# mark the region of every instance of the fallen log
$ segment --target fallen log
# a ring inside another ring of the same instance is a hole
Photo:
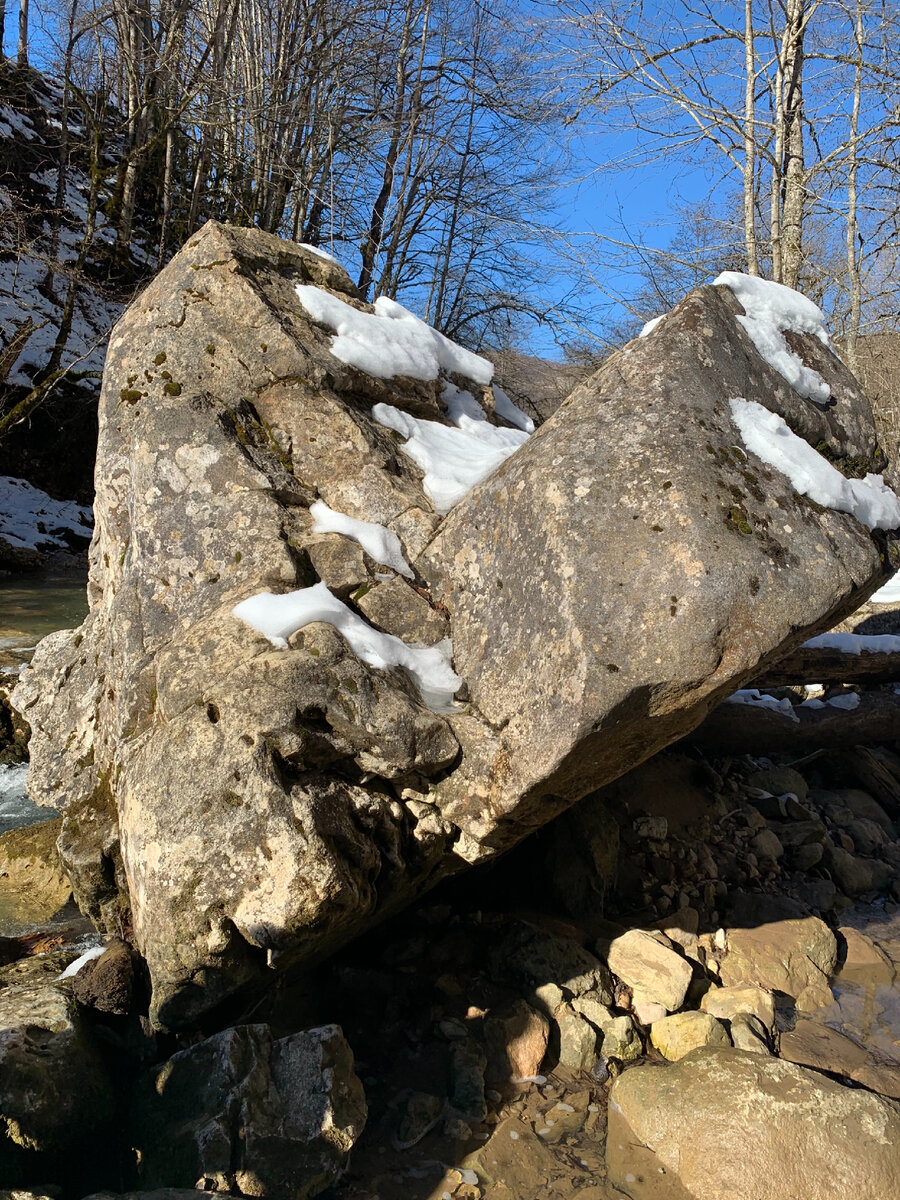
[[[891,743],[900,740],[900,695],[890,692],[871,692],[859,695],[857,705],[849,709],[836,707],[826,701],[821,707],[795,706],[790,716],[785,710],[754,703],[738,703],[727,701],[717,706],[684,741],[717,755],[756,754],[773,752],[804,753],[820,749]]]
[[[753,681],[754,687],[767,688],[816,682],[824,685],[834,683],[881,683],[900,682],[900,637],[889,635],[867,636],[848,634],[826,634],[807,642],[766,670],[764,674]]]

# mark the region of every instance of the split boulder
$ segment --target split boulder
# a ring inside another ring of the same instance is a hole
[[[64,813],[59,846],[77,903],[110,933],[131,921],[153,982],[152,1019],[163,1028],[190,1027],[238,991],[262,987],[274,972],[323,956],[452,872],[503,851],[589,793],[695,727],[715,703],[798,643],[855,608],[889,571],[887,536],[796,494],[788,480],[745,449],[728,402],[742,396],[783,414],[797,433],[838,460],[878,469],[871,408],[837,358],[812,334],[791,342],[832,388],[825,408],[800,395],[760,356],[740,322],[741,304],[727,286],[693,291],[648,337],[631,343],[574,393],[547,423],[512,455],[443,517],[397,433],[414,418],[448,426],[451,400],[499,430],[504,424],[484,360],[458,352],[390,303],[373,312],[333,260],[261,232],[210,223],[197,233],[133,304],[112,334],[102,390],[89,614],[81,628],[44,639],[15,691],[15,704],[32,726],[30,795]],[[449,628],[461,688],[456,710],[436,713],[405,671],[364,663],[338,630],[316,621],[274,643],[233,615],[235,605],[261,592],[284,593],[320,583],[359,606],[379,629],[429,646]],[[354,364],[334,334],[362,318],[425,335],[441,363],[432,370]],[[339,514],[380,525],[399,539],[413,577],[393,575],[340,534],[316,532],[310,510],[317,499]],[[390,430],[372,415],[378,404],[397,410]]]

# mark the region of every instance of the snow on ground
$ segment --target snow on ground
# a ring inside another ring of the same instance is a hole
[[[490,384],[494,367],[485,359],[457,345],[396,302],[385,297],[375,300],[375,313],[362,312],[328,292],[311,285],[297,285],[296,292],[301,303],[312,318],[336,331],[330,351],[336,358],[377,378],[385,379],[401,376],[422,380],[436,380],[441,372],[456,373],[483,385]]]
[[[19,324],[30,315],[38,328],[31,335],[8,378],[10,385],[29,387],[35,371],[47,362],[55,342],[62,306],[45,297],[40,288],[47,275],[47,264],[42,258],[24,253],[17,260],[0,261],[0,341],[6,345]],[[77,370],[102,371],[109,330],[121,314],[122,307],[88,288],[82,288],[76,303],[71,333],[61,363],[65,367],[78,361]],[[60,247],[60,260],[64,264],[77,256],[65,238]],[[59,294],[63,294],[68,281],[57,273],[56,286]],[[85,387],[96,389],[96,380],[84,380]]]
[[[819,709],[830,707],[846,711],[852,711],[859,706],[860,698],[858,693],[850,692],[830,697],[827,701],[817,698],[806,698],[799,707],[814,709]]]
[[[890,635],[861,635],[845,633],[826,633],[804,642],[803,649],[833,649],[843,653],[859,655],[869,653],[900,653],[900,636]]]
[[[900,604],[900,572],[899,572],[870,597],[869,603],[882,604]]]
[[[55,343],[68,281],[66,265],[76,259],[87,214],[90,181],[84,172],[73,166],[67,171],[63,201],[63,223],[59,230],[59,245],[55,243],[49,221],[43,222],[43,235],[20,245],[21,232],[14,221],[0,227],[0,271],[0,344],[6,344],[18,325],[29,315],[37,327],[11,370],[8,381],[13,386],[29,387],[36,370],[45,365]],[[110,300],[91,286],[80,287],[70,335],[61,363],[65,367],[77,363],[79,370],[102,371],[109,330],[124,310],[122,305]],[[56,207],[57,169],[50,167],[30,174],[31,180],[44,194],[37,202],[36,217],[44,210],[48,216]],[[0,104],[0,140],[21,141],[31,124],[28,117]],[[97,215],[96,241],[114,242],[116,233],[101,210]],[[45,294],[51,255],[54,268],[53,288],[55,296]],[[8,200],[0,195],[0,208],[15,208],[18,201]],[[97,380],[78,381],[86,390],[97,390]]]
[[[499,428],[490,424],[481,411],[479,420],[460,410],[453,426],[416,418],[391,405],[379,404],[371,410],[377,422],[398,432],[405,440],[402,449],[424,472],[423,488],[439,513],[445,514],[477,484],[493,473],[530,435],[523,430]]]
[[[0,536],[17,548],[35,549],[47,546],[69,550],[69,544],[62,535],[66,530],[88,540],[92,537],[92,510],[72,502],[57,501],[25,480],[0,475]]]
[[[788,698],[779,699],[761,692],[757,689],[741,689],[726,698],[726,703],[737,704],[755,707],[763,707],[779,712],[795,721],[799,721],[793,710],[792,704]]]
[[[0,107],[0,138],[11,138],[18,135],[31,142],[37,135],[31,119],[24,114],[17,112],[10,106],[3,103]]]
[[[404,556],[402,544],[396,534],[381,525],[356,519],[336,511],[320,500],[312,504],[309,510],[314,519],[313,531],[317,533],[338,533],[355,540],[374,561],[412,579],[414,575]]]
[[[797,492],[806,495],[819,504],[851,515],[871,529],[895,529],[900,527],[900,499],[885,483],[881,475],[869,474],[863,479],[848,479],[803,439],[793,433],[782,418],[756,402],[736,397],[730,401],[731,414],[740,431],[746,447],[766,463],[786,475]]]
[[[244,600],[232,610],[234,615],[267,638],[280,649],[286,649],[291,635],[308,624],[316,622],[330,623],[340,632],[357,655],[369,665],[378,669],[403,668],[416,684],[426,705],[436,712],[456,712],[452,697],[463,681],[451,668],[452,647],[448,638],[433,647],[409,646],[395,636],[377,631],[332,594],[323,582],[312,587],[278,595],[265,591]]]
[[[745,315],[737,317],[763,358],[801,395],[821,405],[827,402],[831,394],[829,386],[817,372],[805,366],[800,358],[789,346],[784,336],[786,330],[815,335],[824,345],[830,345],[824,315],[814,303],[789,287],[736,272],[723,272],[713,281],[715,285],[728,286],[745,309]]]

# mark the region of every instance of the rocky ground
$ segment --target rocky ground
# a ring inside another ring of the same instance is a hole
[[[806,1196],[833,1196],[825,1167],[837,1151],[832,1132],[803,1114],[810,1103],[836,1105],[849,1132],[840,1152],[861,1196],[887,1197],[900,1172],[895,1149],[882,1162],[859,1123],[876,1118],[900,1129],[899,884],[900,755],[888,748],[822,753],[794,766],[757,759],[714,760],[676,747],[581,804],[507,857],[449,883],[302,979],[286,980],[251,1011],[230,1013],[229,1024],[269,1030],[275,1045],[337,1022],[352,1050],[369,1114],[344,1174],[333,1161],[314,1189],[332,1200],[530,1200],[537,1196],[598,1200],[726,1196],[727,1178],[710,1167],[721,1159],[721,1130],[690,1157],[697,1130],[672,1152],[643,1127],[658,1108],[670,1113],[672,1082],[712,1061],[719,1073],[710,1084],[721,1121],[740,1124],[751,1054],[761,1136],[780,1131],[762,1168],[754,1155],[742,1155],[745,1197],[780,1196],[767,1181],[779,1154],[804,1163]],[[93,1087],[105,1139],[92,1147],[93,1162],[40,1154],[32,1167],[58,1186],[38,1194],[80,1198],[91,1187],[134,1185],[135,1120],[148,1082],[171,1071],[172,1053],[203,1058],[218,1038],[152,1036],[143,1018],[148,998],[139,965],[121,942],[62,982],[56,977],[83,946],[88,927],[73,915],[49,824],[0,836],[2,888],[35,932],[5,941],[0,993],[6,1075],[14,1055],[13,1017],[52,994],[69,996],[68,1016],[26,1018],[70,1039],[59,1059],[66,1080],[80,1064],[79,1108]],[[180,1104],[208,1123],[215,1106],[205,1075],[183,1077]],[[161,1145],[176,1145],[185,1113],[153,1111]],[[254,1195],[240,1179],[200,1174],[209,1189]],[[692,1075],[682,1087],[700,1112],[708,1099]],[[609,1112],[630,1131],[616,1127],[607,1142]],[[123,1108],[104,1112],[112,1093]],[[778,1097],[787,1087],[795,1112]]]

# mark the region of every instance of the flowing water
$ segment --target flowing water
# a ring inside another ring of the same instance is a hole
[[[40,575],[0,579],[0,684],[11,685],[22,668],[30,660],[37,642],[49,633],[62,628],[71,628],[80,624],[87,611],[86,586],[82,577],[68,574],[59,576]],[[58,814],[54,810],[38,807],[31,802],[26,793],[27,764],[0,765],[0,832],[50,819]]]

